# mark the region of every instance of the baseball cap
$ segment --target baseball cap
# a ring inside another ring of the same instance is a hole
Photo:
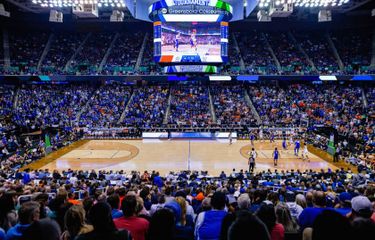
[[[342,192],[341,194],[340,192],[339,199],[341,202],[351,201],[352,199],[352,195],[350,193],[346,192]]]
[[[367,197],[363,196],[359,196],[355,197],[351,200],[352,208],[354,211],[360,214],[371,214],[372,212],[372,205],[370,201]]]

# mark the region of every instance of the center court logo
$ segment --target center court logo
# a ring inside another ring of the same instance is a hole
[[[174,0],[174,4],[177,6],[184,5],[197,5],[208,6],[210,2],[210,0]]]

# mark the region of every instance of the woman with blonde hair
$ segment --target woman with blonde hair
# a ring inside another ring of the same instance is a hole
[[[296,199],[296,203],[304,209],[307,207],[307,202],[305,196],[302,194],[297,194]]]
[[[282,202],[281,202],[277,204],[275,209],[276,217],[277,222],[283,225],[285,230],[285,233],[297,233],[299,229],[298,225],[292,217],[287,204]]]
[[[187,222],[186,217],[186,201],[182,196],[181,198],[180,196],[175,198],[176,202],[180,205],[181,209],[181,212],[180,225],[185,226]]]
[[[64,219],[65,230],[61,236],[61,240],[72,240],[76,238],[78,236],[85,233],[91,232],[94,228],[90,225],[85,224],[85,211],[82,205],[73,205],[66,213]]]

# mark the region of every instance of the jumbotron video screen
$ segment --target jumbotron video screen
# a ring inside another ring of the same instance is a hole
[[[160,56],[161,54],[160,62],[169,63],[222,63],[223,61],[222,55],[227,56],[227,35],[225,29],[223,30],[220,22],[162,22],[160,30],[161,43]],[[225,44],[222,44],[223,40]]]

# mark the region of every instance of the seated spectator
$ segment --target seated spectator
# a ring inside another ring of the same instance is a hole
[[[299,229],[299,227],[296,221],[292,216],[288,206],[286,203],[284,203],[281,202],[277,204],[275,209],[276,215],[276,221],[281,224],[282,224],[285,230],[285,233],[297,233]]]
[[[211,205],[213,209],[208,211],[202,212],[198,215],[196,222],[195,231],[195,236],[197,240],[214,239],[219,239],[220,237],[221,226],[223,218],[228,214],[224,209],[226,202],[226,197],[224,193],[220,192],[215,192],[211,199]]]
[[[99,202],[94,205],[91,209],[89,213],[89,219],[93,226],[93,231],[80,235],[75,240],[97,240],[101,239],[112,240],[126,240],[130,239],[129,234],[126,230],[117,231],[111,215],[111,208],[107,203],[103,202]],[[136,239],[135,237],[131,239]]]
[[[259,240],[269,240],[271,239],[268,231],[266,226],[260,219],[249,212],[247,211],[240,211],[236,219],[232,225],[230,227],[228,231],[228,240],[241,240],[245,238],[251,234],[251,238],[253,238]]]
[[[285,200],[286,204],[287,205],[291,215],[296,221],[304,208],[300,205],[298,203],[296,197],[294,193],[290,191],[289,190],[286,194]],[[299,199],[304,199],[304,195],[300,194]],[[305,203],[302,203],[302,205],[305,205]]]
[[[61,240],[73,240],[78,236],[92,231],[93,229],[92,225],[87,225],[85,222],[86,217],[85,216],[85,211],[81,205],[74,205],[66,212],[64,220],[65,226],[66,231],[64,231],[61,237]]]
[[[267,200],[262,203],[261,203],[260,207],[257,211],[256,214],[259,219],[263,221],[265,225],[266,225],[271,237],[270,239],[273,240],[283,240],[285,231],[283,225],[279,223],[277,223],[277,217],[276,219],[275,209],[273,205],[270,201]]]
[[[148,236],[148,240],[172,240],[176,239],[175,236],[175,215],[173,211],[173,210],[166,208],[162,208],[160,209],[159,209],[153,214],[151,218]]]
[[[18,240],[22,238],[24,233],[29,226],[35,221],[39,220],[40,209],[40,205],[36,202],[25,202],[21,207],[19,211],[18,210],[19,219],[19,223],[17,224],[13,227],[8,230],[6,237],[7,240]]]
[[[358,239],[366,239],[370,236],[375,236],[375,223],[373,220],[366,218],[357,218],[353,220],[351,224],[353,232],[353,237],[357,238]]]
[[[186,225],[186,206],[184,210],[183,208],[182,210],[181,206],[183,202],[185,205],[185,201],[180,203],[175,200],[168,202],[164,207],[171,210],[174,214],[175,222],[175,237],[176,239],[185,240],[193,239],[194,234],[194,230],[192,226],[190,226]],[[185,209],[185,213],[184,212]]]
[[[53,220],[47,218],[37,221],[33,222],[25,231],[22,237],[21,236],[21,240],[61,240],[60,235],[61,235],[61,231],[59,225]]]
[[[326,199],[323,192],[321,191],[316,191],[313,195],[313,207],[308,207],[304,209],[300,215],[298,220],[300,227],[302,231],[307,227],[312,227],[316,217],[323,211],[326,209]]]
[[[335,210],[345,216],[349,213],[351,212],[351,202],[352,196],[350,193],[346,192],[342,192],[338,197],[339,203],[335,206]]]
[[[354,197],[351,201],[351,207],[352,209],[350,214],[350,218],[353,220],[360,218],[371,219],[373,212],[373,208],[372,204],[368,198],[364,196],[356,196],[358,197]]]
[[[356,236],[352,236],[352,231],[349,220],[340,214],[335,211],[331,210],[324,210],[317,216],[312,226],[312,240],[333,239],[338,239],[349,240]]]
[[[111,207],[112,218],[114,219],[123,217],[123,214],[121,210],[119,210],[120,206],[120,198],[118,194],[112,194],[107,198],[107,202]]]
[[[239,210],[250,210],[251,203],[249,195],[246,193],[244,193],[240,195],[237,200],[237,205]]]
[[[7,230],[17,224],[18,219],[18,215],[15,209],[15,205],[16,193],[12,191],[8,191],[10,192],[3,193],[0,197],[0,204],[1,208],[0,215],[0,227],[5,231],[9,231]]]
[[[133,195],[127,195],[123,200],[121,205],[122,207],[123,216],[124,217],[115,219],[114,221],[116,228],[120,230],[124,229],[129,231],[132,237],[132,239],[137,240],[145,240],[148,230],[149,226],[149,222],[145,219],[137,216],[137,198]]]

